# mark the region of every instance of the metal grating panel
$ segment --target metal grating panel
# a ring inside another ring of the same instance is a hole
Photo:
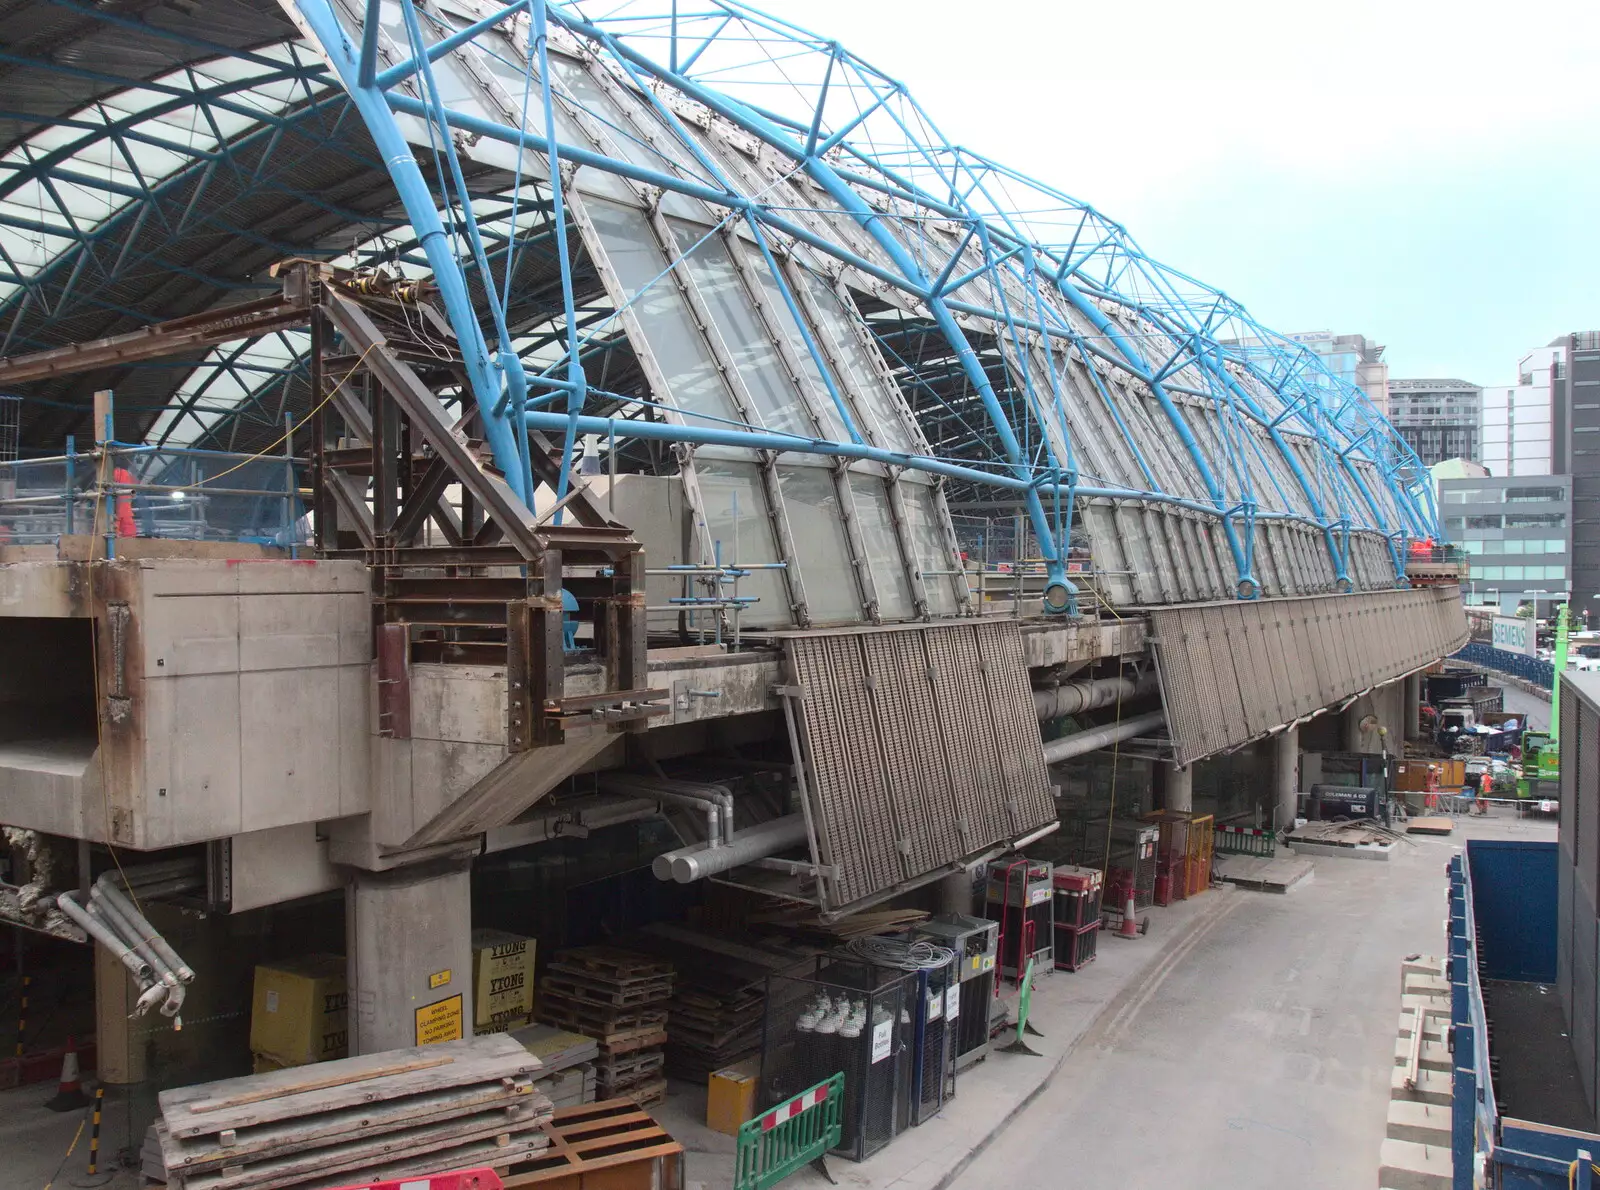
[[[1468,638],[1458,588],[1445,587],[1154,609],[1151,613],[1153,641],[1177,763],[1184,764],[1239,745],[1317,709],[1399,677],[1458,649]]]
[[[997,844],[1010,841],[1054,822],[1055,814],[1020,633],[1014,621],[878,631],[796,635],[784,641],[791,671],[800,692],[797,720],[809,816],[819,861],[832,872],[823,879],[823,909],[835,914],[869,898],[935,876]]]

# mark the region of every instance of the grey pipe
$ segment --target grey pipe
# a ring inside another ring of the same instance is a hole
[[[167,986],[176,987],[178,983],[178,976],[168,963],[140,936],[137,928],[122,909],[108,898],[98,894],[103,891],[97,885],[92,891],[87,911],[98,919],[127,944],[131,946],[150,967],[154,976]]]
[[[652,870],[658,879],[690,883],[772,855],[804,843],[808,839],[804,815],[795,814],[772,820],[738,833],[716,849],[699,844],[659,855],[653,862]]]
[[[1166,718],[1163,711],[1153,711],[1120,722],[1044,743],[1044,753],[1047,764],[1058,763],[1142,734],[1163,724]]]
[[[706,800],[657,789],[652,795],[657,801],[682,806],[700,811],[706,815],[705,841],[708,846],[713,848],[721,846],[721,819],[720,807]]]
[[[64,891],[56,895],[56,904],[64,913],[123,963],[141,985],[146,985],[151,981],[153,973],[150,965],[119,937],[96,915],[92,915],[84,908],[78,905],[70,891]]]
[[[149,883],[135,883],[131,891],[123,894],[130,897],[137,896],[140,901],[160,899],[178,894],[202,890],[204,886],[203,878],[187,876],[154,881]],[[119,884],[115,886],[119,893],[123,893],[126,886]]]
[[[100,879],[112,881],[121,889],[127,889],[130,885],[142,892],[145,885],[184,876],[198,879],[202,874],[199,861],[187,858],[143,864],[123,870],[115,870],[104,873]]]
[[[160,958],[173,973],[180,983],[186,984],[194,980],[194,974],[162,936],[115,885],[103,876],[95,883],[95,889],[125,917],[133,930]]]
[[[721,828],[715,836],[719,841],[714,846],[721,845],[720,840],[730,839],[734,833],[734,799],[730,790],[723,785],[689,781],[625,772],[608,772],[600,775],[598,785],[607,791],[635,796],[661,797],[667,800],[682,798],[704,805],[709,804],[715,808]]]
[[[1073,715],[1113,704],[1120,699],[1125,702],[1156,692],[1159,683],[1152,671],[1136,679],[1118,677],[1065,683],[1053,688],[1033,690],[1033,694],[1038,718],[1042,721]]]

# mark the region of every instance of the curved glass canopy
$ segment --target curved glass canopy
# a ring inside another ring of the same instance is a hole
[[[838,45],[731,0],[646,0],[610,5],[409,0],[281,0],[298,36],[242,55],[220,55],[95,102],[62,131],[39,129],[0,158],[0,239],[11,274],[0,296],[29,345],[62,337],[60,273],[111,275],[95,238],[172,218],[168,190],[185,189],[195,228],[220,226],[204,182],[250,159],[263,181],[290,190],[264,140],[299,137],[298,168],[359,178],[360,204],[345,210],[322,190],[302,191],[330,217],[298,237],[237,228],[244,243],[434,275],[468,367],[460,400],[475,406],[498,461],[530,506],[565,494],[536,490],[523,462],[529,430],[558,442],[569,465],[589,439],[624,470],[679,476],[693,517],[696,557],[783,567],[757,572],[751,626],[840,624],[957,614],[968,607],[956,518],[1022,512],[1053,585],[1058,608],[1073,604],[1072,550],[1088,548],[1105,599],[1123,605],[1380,588],[1403,583],[1406,539],[1437,534],[1425,469],[1363,394],[1328,373],[1315,353],[1262,327],[1232,298],[1146,256],[1124,230],[1083,202],[946,140],[904,87]],[[190,362],[140,431],[160,441],[236,445],[242,409],[265,424],[304,406],[303,337],[288,332]],[[50,155],[69,133],[87,141],[65,157],[94,163],[92,186]],[[203,271],[215,302],[259,282]],[[21,208],[54,210],[27,251]]]

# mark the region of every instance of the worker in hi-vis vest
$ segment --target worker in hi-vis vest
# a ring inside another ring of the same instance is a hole
[[[132,472],[121,466],[114,468],[113,479],[117,489],[115,503],[115,533],[117,537],[137,537],[137,529],[133,509],[133,497],[131,489],[135,481]]]

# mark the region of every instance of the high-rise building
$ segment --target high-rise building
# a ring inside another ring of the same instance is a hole
[[[1291,333],[1288,338],[1305,346],[1323,358],[1325,365],[1335,376],[1361,389],[1375,408],[1386,416],[1389,410],[1389,365],[1383,361],[1384,346],[1358,334],[1336,334],[1326,331]]]
[[[1551,346],[1562,357],[1552,372],[1554,465],[1571,474],[1572,524],[1572,571],[1571,598],[1574,613],[1590,626],[1600,624],[1600,331],[1572,333],[1554,341]]]
[[[1572,480],[1563,474],[1523,478],[1483,476],[1438,479],[1440,521],[1447,537],[1470,556],[1469,588],[1462,594],[1466,604],[1496,606],[1509,615],[1523,602],[1532,602],[1542,616],[1570,590],[1572,567]]]
[[[1554,386],[1565,376],[1565,338],[1530,352],[1519,359],[1517,384],[1482,389],[1479,458],[1495,476],[1548,475],[1563,469],[1555,449],[1563,437],[1564,419]]]
[[[1481,387],[1460,379],[1396,379],[1389,381],[1388,414],[1396,429],[1429,468],[1449,458],[1478,460]]]

